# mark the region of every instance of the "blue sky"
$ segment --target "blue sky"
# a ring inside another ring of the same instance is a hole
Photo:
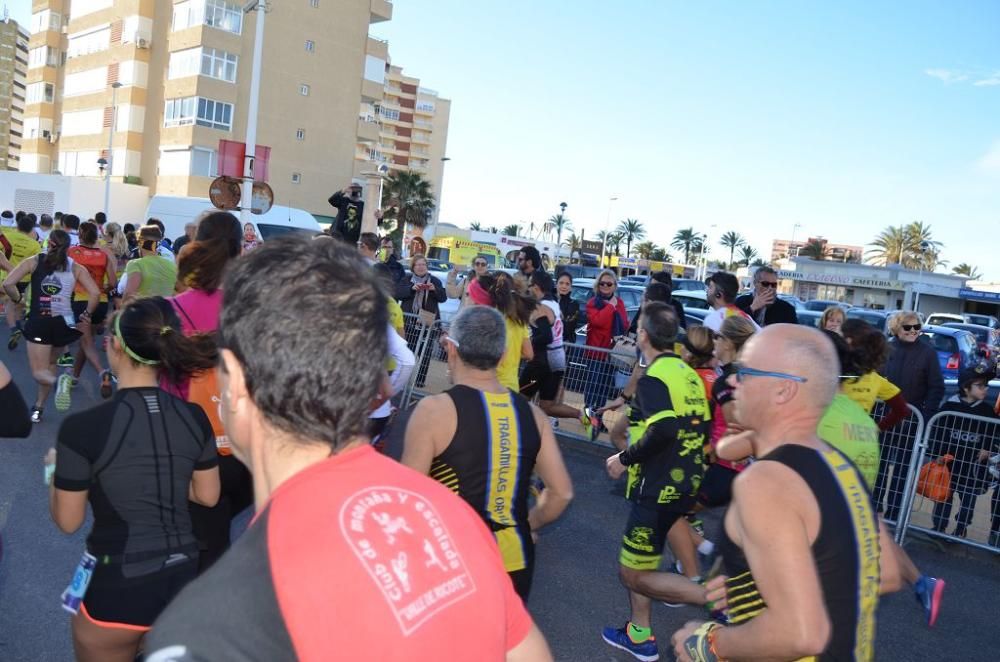
[[[667,245],[677,229],[692,226],[715,237],[730,229],[742,233],[759,252],[769,254],[773,238],[788,238],[797,222],[796,237],[823,236],[836,243],[867,243],[885,226],[921,220],[931,225],[949,263],[971,262],[996,281],[1000,277],[993,255],[1000,226],[1000,2],[675,2],[643,0],[615,4],[588,0],[477,2],[465,0],[396,0],[393,21],[372,26],[372,34],[389,39],[392,61],[453,101],[441,219],[463,225],[475,219],[488,226],[544,221],[565,201],[575,228],[592,236],[605,225],[611,195],[620,197],[611,210],[612,224],[628,216],[643,221],[655,243]],[[30,1],[10,2],[15,19],[28,16]],[[300,0],[272,0],[275,11]]]

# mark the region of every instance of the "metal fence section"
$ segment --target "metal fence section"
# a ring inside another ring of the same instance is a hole
[[[919,451],[925,433],[925,421],[920,411],[911,405],[908,405],[910,411],[907,417],[888,430],[881,432],[879,437],[880,453],[876,482],[872,490],[873,501],[887,522],[898,526],[901,511],[905,512],[912,487],[916,481]],[[885,402],[877,402],[872,412],[873,419],[878,423],[890,412]],[[901,527],[897,527],[896,538],[902,538]]]
[[[921,490],[918,476],[912,482],[899,531],[900,543],[911,529],[928,535],[978,548],[1000,552],[1000,428],[1000,420],[955,412],[939,412],[927,422],[924,438],[914,461],[914,476],[937,465],[947,467],[950,473],[950,482],[937,484],[941,495],[933,495],[933,483]]]
[[[434,326],[427,326],[417,315],[410,313],[404,313],[404,337],[410,350],[414,353],[415,365],[410,377],[399,398],[399,408],[404,409],[410,404],[414,390],[419,383],[422,389],[427,373],[427,349],[431,335],[437,335],[434,331]]]

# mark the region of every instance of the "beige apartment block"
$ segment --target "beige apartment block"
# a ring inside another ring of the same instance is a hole
[[[43,48],[48,55],[29,69],[22,170],[76,176],[103,177],[100,160],[109,161],[112,180],[143,183],[155,194],[206,197],[211,180],[218,174],[219,140],[244,142],[257,12],[243,13],[244,2],[221,0],[33,0],[30,48]],[[357,109],[363,95],[369,24],[392,19],[392,4],[383,0],[272,0],[266,17],[256,143],[270,147],[268,178],[277,203],[303,208],[317,215],[331,215],[327,197],[352,180],[357,139]],[[108,155],[108,143],[113,129],[112,150]]]
[[[421,86],[420,79],[403,74],[403,69],[390,63],[387,43],[369,37],[368,52],[369,63],[365,71],[366,96],[362,100],[359,116],[357,149],[355,153],[355,179],[362,181],[362,173],[369,172],[384,164],[392,171],[411,170],[421,174],[430,182],[439,209],[445,162],[448,126],[451,101],[439,96],[438,92]]]
[[[863,256],[863,246],[834,244],[821,237],[811,237],[805,240],[794,240],[776,239],[772,241],[771,263],[799,255],[800,251],[808,245],[815,242],[821,243],[827,251],[827,260],[839,262],[860,262]]]
[[[29,62],[29,35],[26,29],[15,21],[5,18],[0,23],[0,170],[19,170],[23,131],[23,116],[26,96],[26,75]]]

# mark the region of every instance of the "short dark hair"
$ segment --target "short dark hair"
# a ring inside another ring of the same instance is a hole
[[[529,277],[529,283],[536,286],[541,290],[543,298],[554,299],[555,286],[552,277],[546,272],[537,268]]]
[[[671,289],[663,283],[654,281],[647,285],[644,295],[647,302],[659,302],[669,304],[671,300]]]
[[[520,252],[524,254],[526,261],[530,261],[532,263],[535,270],[542,270],[542,263],[541,256],[537,248],[534,246],[529,245],[521,248]]]
[[[754,282],[759,282],[759,276],[763,274],[769,274],[773,275],[777,278],[777,272],[773,268],[769,266],[764,265],[759,267],[758,267],[754,274]]]
[[[97,212],[95,215],[94,220],[97,225],[102,226],[107,222],[107,218],[105,212]]]
[[[40,217],[39,222],[40,227],[51,227],[53,224],[53,218],[48,214],[43,213]]]
[[[161,238],[165,237],[165,227],[163,223],[159,219],[155,218],[149,218],[146,225],[154,225],[158,227],[160,231]]]
[[[80,220],[78,216],[71,214],[64,214],[61,221],[62,227],[65,229],[74,230],[78,230],[80,224]]]
[[[735,275],[725,272],[720,271],[713,274],[708,278],[706,282],[710,282],[715,284],[717,289],[723,296],[725,303],[733,303],[739,291],[739,282]]]
[[[64,213],[60,211],[56,211],[54,214],[54,219],[57,220],[61,220],[64,215]]]
[[[650,343],[655,349],[662,351],[672,350],[677,338],[679,323],[676,313],[672,307],[662,302],[650,302],[643,307],[643,313],[640,320],[640,326],[646,333]]]
[[[673,289],[672,276],[669,271],[661,271],[653,273],[650,277],[650,282],[658,282],[664,284]]]
[[[35,222],[33,218],[28,215],[25,215],[17,220],[16,224],[19,231],[23,233],[30,233],[35,226]]]
[[[98,226],[92,222],[89,221],[81,223],[79,231],[79,239],[82,244],[89,246],[97,243],[98,239]]]
[[[7,218],[14,218],[15,216],[13,212],[9,210],[4,210],[1,214],[0,212],[0,217]]]
[[[301,438],[322,441],[335,449],[354,436],[365,433],[370,403],[376,396],[385,374],[388,320],[387,297],[374,271],[357,258],[356,249],[338,242],[290,236],[273,238],[234,263],[224,282],[220,329],[221,346],[231,351],[242,366],[249,394],[265,419],[276,428]],[[323,311],[304,325],[301,319],[302,309]],[[295,307],[275,305],[295,300]]]
[[[369,250],[374,252],[379,249],[380,244],[378,236],[374,233],[370,232],[365,232],[360,234],[359,239],[359,243]]]

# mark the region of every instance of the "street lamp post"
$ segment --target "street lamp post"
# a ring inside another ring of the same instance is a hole
[[[108,152],[107,160],[104,203],[103,209],[106,218],[109,217],[110,192],[113,162],[113,141],[117,118],[117,90],[122,87],[122,82],[116,81],[111,85],[112,91],[112,113],[111,124],[109,129]]]
[[[930,243],[926,241],[922,241],[919,246],[920,256],[921,256],[919,264],[918,277],[915,290],[914,303],[914,312],[919,313],[920,296],[922,288],[922,275],[924,270],[926,253],[930,247]]]
[[[568,206],[566,202],[561,202],[559,206],[561,210],[560,215],[560,225],[557,229],[557,246],[555,258],[555,264],[559,263],[561,252],[561,241],[562,223],[564,223],[565,210]]]
[[[717,224],[711,224],[708,233],[702,243],[699,260],[700,275],[696,275],[699,280],[704,280],[707,274],[707,259],[705,256],[705,248],[710,245],[714,229],[717,228]]]
[[[610,221],[611,211],[613,202],[618,200],[618,196],[613,196],[609,198],[608,209],[604,229],[600,259],[599,268],[603,269],[605,257]]]
[[[259,104],[262,51],[267,4],[265,0],[252,0],[243,7],[243,13],[257,12],[249,94],[242,189],[240,212],[241,226],[251,221],[252,198],[255,175],[254,171],[257,134],[257,119]]]
[[[794,249],[795,238],[797,229],[801,228],[803,226],[799,223],[795,223],[793,226],[793,229],[787,257],[790,259],[792,256],[792,252]],[[798,252],[795,253],[798,255]]]

